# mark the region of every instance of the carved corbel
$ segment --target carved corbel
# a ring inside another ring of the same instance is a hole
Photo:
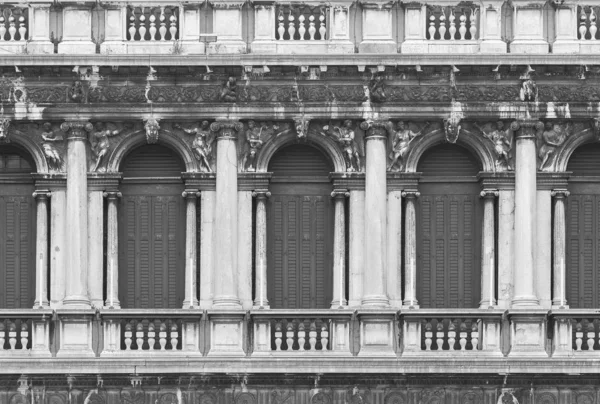
[[[160,128],[158,118],[150,117],[144,120],[144,126],[146,133],[146,139],[148,144],[157,144],[159,137],[159,132]]]
[[[450,118],[444,119],[443,124],[445,135],[446,141],[453,144],[457,142],[462,127],[461,124],[461,118],[457,116],[451,116]]]
[[[10,143],[9,132],[9,128],[11,121],[9,118],[0,118],[0,143]]]

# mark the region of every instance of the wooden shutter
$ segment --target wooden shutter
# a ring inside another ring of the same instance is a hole
[[[30,173],[34,171],[33,164],[22,151],[14,147],[3,146],[0,152],[0,308],[31,308],[34,302],[35,284],[35,270],[36,210],[35,201],[32,195],[34,188]]]

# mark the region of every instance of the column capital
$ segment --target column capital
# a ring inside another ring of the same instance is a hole
[[[493,199],[499,196],[499,191],[496,189],[485,189],[480,192],[480,197],[483,198],[489,199]]]
[[[210,130],[216,134],[218,140],[226,139],[231,140],[237,140],[237,133],[243,130],[243,124],[236,120],[224,120],[222,121],[217,121],[213,122],[210,126]]]
[[[266,189],[259,189],[252,191],[252,196],[257,198],[259,200],[263,200],[268,198],[271,196],[271,192]]]
[[[116,190],[111,190],[113,191],[107,191],[103,192],[103,197],[107,198],[109,200],[114,200],[118,199],[122,197],[122,193]]]
[[[187,189],[182,192],[182,197],[188,199],[195,199],[201,196],[201,192],[199,190],[195,189]]]
[[[408,199],[415,199],[419,197],[420,197],[420,192],[419,192],[415,190],[405,190],[403,191],[402,192],[402,197],[404,197]]]
[[[516,133],[517,139],[535,139],[538,131],[539,132],[544,129],[544,125],[541,121],[533,119],[526,120],[513,121],[510,126],[511,130]]]
[[[39,201],[46,200],[50,198],[52,193],[50,190],[36,190],[32,195],[35,199]]]
[[[366,132],[365,140],[374,139],[385,139],[392,129],[394,124],[389,120],[367,120],[360,123],[360,128]]]
[[[555,198],[556,199],[563,199],[567,198],[570,194],[570,192],[566,189],[555,189],[551,191],[551,196]]]
[[[331,197],[337,199],[345,199],[345,198],[350,196],[350,193],[345,189],[334,189],[331,193]]]
[[[93,130],[93,126],[90,122],[86,121],[67,121],[62,123],[60,127],[63,132],[67,133],[67,140],[86,140],[87,136],[86,132],[90,132]]]

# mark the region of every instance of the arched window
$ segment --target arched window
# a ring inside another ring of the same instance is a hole
[[[123,308],[180,308],[183,301],[185,270],[184,266],[185,242],[185,208],[182,194],[184,187],[181,174],[185,169],[184,163],[176,153],[167,147],[156,145],[145,145],[134,150],[125,158],[121,165],[123,176],[121,187],[122,197],[119,214],[119,299]]]
[[[35,171],[35,166],[30,156],[20,148],[13,146],[1,146],[0,151],[0,285],[0,308],[33,308],[35,289],[35,247],[36,243],[35,206],[35,201],[32,195],[34,191],[34,184],[31,173]]]
[[[465,149],[457,145],[443,144],[434,147],[424,153],[419,162],[417,171],[422,173],[419,183],[419,191],[421,195],[419,199],[417,240],[418,278],[417,298],[421,306],[427,308],[470,308],[479,307],[480,291],[482,206],[479,198],[480,186],[476,176],[481,169],[478,161]]]
[[[598,269],[600,262],[600,144],[586,144],[575,150],[568,163],[567,171],[572,173],[569,179],[569,187],[570,195],[567,199],[566,256],[567,277],[566,281],[567,302],[571,308],[598,308],[600,304],[600,275]]]
[[[270,161],[268,171],[273,173],[270,188],[272,195],[269,199],[267,212],[268,234],[267,240],[268,264],[268,299],[272,308],[306,309],[313,308],[329,308],[332,300],[332,257],[333,235],[333,202],[331,198],[332,186],[328,175],[333,171],[333,164],[317,149],[307,145],[292,145],[279,150]]]

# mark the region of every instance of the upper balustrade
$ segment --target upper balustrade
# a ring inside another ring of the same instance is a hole
[[[334,3],[312,0],[289,2],[230,0],[187,1],[182,3],[171,3],[160,0],[98,1],[99,8],[95,2],[86,2],[38,0],[26,3],[13,0],[0,5],[0,53],[27,54],[59,53],[64,54],[230,54],[234,53],[321,54],[376,53],[434,54],[569,53],[591,54],[600,52],[600,41],[597,24],[600,6],[597,0],[587,2],[535,0],[431,0],[424,2],[409,0],[363,0],[356,2],[344,0]]]

